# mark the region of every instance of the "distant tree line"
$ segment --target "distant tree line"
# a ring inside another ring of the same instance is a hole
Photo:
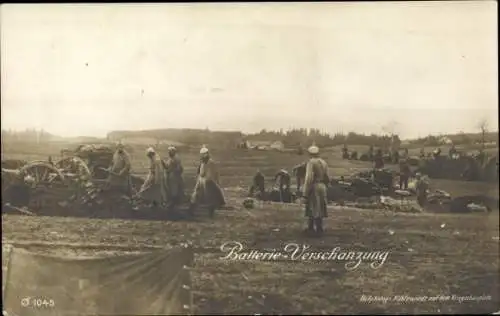
[[[391,143],[399,143],[401,142],[398,135],[388,136],[390,135],[380,135],[372,134],[368,135],[351,132],[346,134],[342,133],[331,134],[317,129],[311,129],[299,128],[286,131],[281,130],[277,131],[262,130],[258,133],[246,135],[246,140],[278,141],[282,141],[286,147],[302,147],[311,145],[313,143],[320,147],[327,147],[341,145],[345,144],[350,145],[364,145],[368,146],[372,145],[376,147],[386,147],[391,145]]]
[[[42,129],[26,129],[21,131],[7,130],[1,129],[1,137],[2,141],[13,141],[34,142],[38,142],[49,141],[53,138],[52,134],[48,133]]]
[[[192,146],[197,146],[203,144],[212,145],[210,144],[215,144],[219,146],[234,146],[242,139],[243,135],[241,132],[235,131],[211,131],[208,129],[157,129],[153,130],[133,131],[113,131],[107,134],[107,140],[118,141],[133,137],[145,137],[154,139],[158,142],[167,141],[173,141]]]
[[[252,141],[281,141],[288,148],[308,147],[313,143],[321,147],[326,147],[342,145],[360,145],[380,147],[388,147],[401,142],[398,135],[361,134],[355,132],[330,134],[319,129],[294,128],[287,130],[268,130],[264,129],[257,133],[245,134],[238,131],[211,131],[207,129],[163,129],[136,131],[113,131],[107,134],[107,141],[116,141],[132,137],[147,137],[155,139],[159,142],[166,140],[178,142],[191,146],[197,146],[204,144],[220,147],[235,146],[245,140]],[[48,141],[56,137],[42,129],[28,129],[21,131],[1,130],[2,141],[24,141],[33,142]],[[454,144],[459,145],[477,144],[483,142],[498,142],[498,132],[485,132],[484,130],[480,133],[461,133],[447,136]],[[439,146],[442,142],[442,136],[434,136],[430,135],[409,141],[412,146]]]

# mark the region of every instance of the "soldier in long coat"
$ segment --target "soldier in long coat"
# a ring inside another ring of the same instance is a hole
[[[429,182],[427,177],[423,176],[419,173],[417,173],[416,176],[416,188],[417,202],[420,206],[421,207],[425,207],[427,203],[428,192],[429,188]]]
[[[131,165],[130,158],[129,154],[125,150],[123,144],[119,143],[115,152],[112,159],[112,164],[109,169],[109,173],[108,182],[110,190],[118,192],[126,195],[131,197],[131,181],[130,177]]]
[[[373,161],[374,157],[374,149],[373,145],[370,145],[369,148],[368,152],[368,156],[370,161]]]
[[[407,190],[408,188],[408,184],[409,178],[411,174],[411,169],[409,163],[407,159],[404,159],[400,161],[399,166],[400,170],[399,172],[400,180],[399,185],[400,183],[400,189],[403,190]]]
[[[420,150],[420,159],[425,159],[426,157],[425,149],[423,146]]]
[[[191,202],[190,213],[192,213],[196,207],[202,204],[207,206],[209,211],[209,216],[212,217],[215,215],[215,210],[225,204],[225,199],[222,190],[219,185],[219,177],[216,164],[211,158],[207,147],[203,147],[200,151],[200,159],[201,161],[198,170],[197,181],[191,197]]]
[[[305,198],[306,210],[306,217],[308,217],[308,227],[306,230],[307,234],[315,231],[319,234],[323,233],[323,218],[327,217],[327,186],[329,182],[327,163],[323,159],[319,158],[319,148],[314,145],[308,149],[310,156],[310,158],[306,166],[306,173],[303,191],[303,197]]]
[[[161,206],[165,204],[167,200],[167,194],[165,176],[165,170],[161,162],[161,157],[157,154],[153,148],[148,148],[146,152],[147,157],[149,161],[149,171],[146,179],[142,186],[137,194],[141,199],[151,202],[153,206]]]
[[[164,167],[166,172],[167,200],[167,206],[169,210],[171,210],[181,203],[184,197],[184,183],[182,175],[184,170],[180,159],[178,156],[176,147],[168,147],[168,153],[169,157],[164,163]]]
[[[303,163],[296,165],[293,169],[293,173],[296,178],[297,186],[297,192],[301,192],[301,186],[304,181],[306,172],[306,168],[307,162],[303,162]]]
[[[348,149],[347,144],[344,144],[342,150],[342,159],[349,159],[349,153]]]
[[[261,171],[257,169],[257,172],[254,177],[253,180],[252,185],[250,189],[249,196],[253,197],[255,193],[255,191],[257,191],[259,195],[260,200],[261,199],[265,198],[265,178]]]
[[[280,193],[281,201],[283,201],[285,196],[288,196],[290,192],[291,179],[290,175],[286,170],[282,169],[275,174],[275,181],[276,185],[278,188]]]
[[[384,168],[384,159],[383,154],[381,149],[378,149],[374,157],[374,169],[380,169]]]

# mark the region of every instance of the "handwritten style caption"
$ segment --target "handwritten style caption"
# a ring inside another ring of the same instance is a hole
[[[370,262],[370,267],[374,269],[379,269],[386,261],[390,251],[361,251],[343,250],[339,246],[327,251],[314,251],[309,245],[301,245],[294,243],[289,243],[284,245],[283,249],[269,249],[265,250],[247,249],[241,242],[230,241],[221,245],[220,249],[225,255],[219,259],[233,261],[257,260],[264,261],[280,261],[284,260],[293,261],[305,261],[309,262],[334,261],[346,262],[344,267],[348,270],[353,270],[359,267],[362,262]]]

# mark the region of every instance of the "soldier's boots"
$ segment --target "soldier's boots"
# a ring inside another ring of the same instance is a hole
[[[215,208],[213,207],[209,207],[209,216],[210,218],[214,218],[215,214]]]
[[[166,204],[166,208],[168,212],[174,212],[178,206],[179,204],[179,200],[177,199],[171,199],[173,200],[169,200]]]
[[[323,234],[324,230],[323,229],[323,222],[322,218],[317,218],[316,220],[315,218],[316,233],[319,235]]]
[[[311,234],[314,233],[314,220],[313,218],[309,218],[308,221],[308,226],[305,230],[306,235],[307,234]]]
[[[188,216],[193,217],[194,217],[195,213],[196,205],[194,203],[190,203],[188,210],[187,209]]]

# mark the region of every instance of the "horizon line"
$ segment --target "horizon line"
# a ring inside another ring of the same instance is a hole
[[[123,132],[142,132],[164,130],[174,130],[181,131],[185,130],[214,132],[235,133],[240,133],[244,136],[258,135],[261,131],[254,132],[246,132],[239,130],[231,130],[215,129],[213,130],[208,127],[204,128],[161,128],[141,129],[119,130],[110,130],[105,135],[97,136],[84,135],[76,136],[64,136],[60,134],[56,134],[42,128],[6,129],[2,127],[1,132],[12,132],[19,133],[17,132],[37,131],[46,133],[56,137],[65,138],[82,138],[86,137],[93,138],[107,138],[110,133]],[[280,132],[281,129],[285,133],[289,131],[305,129],[306,130],[317,130],[330,136],[341,135],[347,135],[351,133],[368,136],[372,135],[381,136],[390,136],[390,133],[378,132],[357,132],[353,130],[345,132],[338,132],[332,133],[315,128],[296,127],[292,128],[287,128],[270,129],[262,128],[260,131],[265,130],[268,132]],[[408,140],[419,139],[432,136],[450,136],[464,134],[481,134],[481,131],[468,131],[465,130],[457,132],[452,132],[432,133],[422,136],[403,138],[397,133],[392,134],[395,136],[399,136],[401,140]],[[492,131],[487,131],[486,134],[499,133],[499,129]]]

